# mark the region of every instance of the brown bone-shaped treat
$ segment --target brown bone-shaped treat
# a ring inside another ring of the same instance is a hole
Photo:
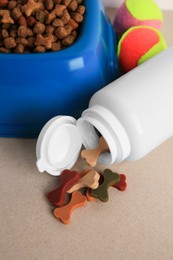
[[[53,213],[55,217],[56,218],[60,219],[64,224],[69,224],[70,222],[71,215],[73,210],[76,208],[80,207],[86,204],[87,200],[86,196],[82,195],[79,191],[76,191],[72,193],[72,195],[70,203],[64,206],[65,207],[56,208]]]
[[[90,171],[78,180],[76,184],[74,184],[74,186],[70,187],[72,188],[67,191],[69,193],[71,193],[75,191],[81,189],[79,188],[87,187],[93,189],[94,189],[98,188],[99,184],[99,182],[100,174],[97,172],[93,170]]]
[[[41,34],[37,34],[36,41],[33,43],[37,46],[41,46],[39,45],[45,46],[46,49],[51,49],[52,47],[53,39],[54,41],[53,35],[49,35],[45,37],[44,38]]]
[[[118,182],[120,182],[120,175],[117,173],[113,172],[109,169],[105,169],[103,173],[104,180],[102,184],[96,189],[91,191],[91,196],[92,196],[99,199],[104,202],[108,201],[109,198],[108,193],[108,188]]]
[[[76,172],[77,171],[64,170],[61,174],[60,179],[61,177],[61,185],[56,189],[55,190],[48,193],[47,197],[50,202],[57,206],[63,206],[65,204],[66,196],[67,191],[77,182],[80,177],[80,173]]]
[[[35,0],[28,0],[27,3],[28,4],[25,4],[22,8],[22,13],[23,11],[26,15],[27,16],[31,16],[31,15],[35,10],[40,9],[38,10],[43,9],[43,3],[41,2],[35,2]]]
[[[90,165],[91,167],[95,167],[97,163],[97,161],[100,155],[105,152],[109,151],[109,148],[104,138],[102,136],[99,141],[98,147],[94,149],[90,150],[83,150],[81,153],[82,158],[85,159],[89,166]]]
[[[64,10],[66,9],[66,6],[65,5],[57,4],[56,4],[55,8],[52,12],[57,16],[58,16],[58,17],[62,15]]]

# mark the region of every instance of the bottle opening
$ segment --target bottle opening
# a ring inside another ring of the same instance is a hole
[[[100,137],[103,136],[108,145],[108,147],[110,147],[110,143],[109,145],[107,136],[109,135],[104,134],[104,131],[101,126],[99,128],[99,124],[96,123],[96,122],[92,124],[92,123],[87,120],[80,118],[77,123],[79,130],[80,131],[82,135],[83,143],[86,149],[94,149],[98,147]],[[100,155],[98,160],[100,163],[107,164],[112,164],[112,160],[113,160],[111,152],[105,152]]]
[[[104,107],[99,105],[94,105],[83,112],[82,116],[77,122],[77,126],[82,136],[84,146],[88,149],[93,149],[98,146],[100,134],[104,138],[109,148],[109,152],[100,155],[99,162],[105,164],[109,164],[118,163],[122,161],[127,158],[130,152],[130,145],[128,137],[126,132],[124,128],[120,122],[113,113]]]

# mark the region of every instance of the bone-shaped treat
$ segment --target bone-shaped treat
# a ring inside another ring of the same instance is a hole
[[[127,186],[126,180],[126,176],[124,174],[120,174],[120,182],[116,183],[111,187],[113,187],[121,191],[125,191]]]
[[[12,19],[10,15],[10,11],[8,10],[0,9],[0,16],[2,16],[1,23],[5,23],[14,24],[14,20]]]
[[[81,189],[79,188],[87,187],[93,189],[97,189],[99,185],[99,181],[100,175],[99,173],[93,170],[91,170],[77,181],[72,188],[67,191],[69,193],[71,193],[75,191]]]
[[[70,222],[71,215],[73,210],[76,208],[83,206],[86,204],[87,200],[86,196],[82,195],[79,191],[76,191],[72,193],[72,195],[70,203],[62,207],[58,208],[55,209],[53,213],[55,217],[56,218],[60,219],[64,224],[69,224]]]
[[[109,150],[109,148],[104,138],[102,136],[99,141],[98,147],[94,149],[90,150],[83,150],[81,153],[82,158],[85,159],[89,166],[90,165],[91,167],[95,167],[97,163],[97,161],[99,157],[102,153],[110,151]]]
[[[102,184],[96,189],[91,191],[91,196],[92,196],[99,199],[104,202],[108,201],[109,198],[108,193],[108,188],[116,183],[120,181],[120,177],[118,173],[113,172],[109,169],[105,169],[103,173],[104,180]]]
[[[81,178],[87,174],[87,173],[91,171],[91,169],[86,169],[80,172],[80,178]]]
[[[120,178],[120,181],[116,183],[113,185],[111,186],[121,191],[125,191],[127,186],[126,180],[126,176],[123,174],[119,174]],[[100,173],[99,185],[101,185],[103,183],[104,179],[103,175],[101,174]]]
[[[41,9],[42,11],[43,7],[43,3],[41,2],[35,2],[35,0],[28,0],[27,3],[28,4],[23,5],[22,8],[22,13],[23,11],[26,15],[27,16],[31,16],[31,15],[34,11],[38,9],[38,10]]]
[[[92,196],[91,195],[91,190],[92,189],[88,188],[86,194],[87,200],[90,202],[92,202],[96,201],[96,198]]]
[[[66,196],[67,191],[77,182],[80,177],[80,173],[76,172],[77,171],[64,170],[61,174],[61,184],[58,188],[53,191],[48,193],[47,197],[49,201],[53,203],[54,205],[59,206],[63,206],[65,204]]]

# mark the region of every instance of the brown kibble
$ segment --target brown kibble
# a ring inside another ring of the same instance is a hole
[[[78,35],[77,31],[75,29],[73,32],[72,30],[71,36],[72,34],[75,38],[76,39]]]
[[[22,4],[19,2],[18,1],[16,7],[21,10]]]
[[[62,19],[56,18],[55,18],[52,23],[53,26],[58,27],[63,27],[64,24],[63,23],[61,20]]]
[[[67,35],[70,35],[73,29],[73,27],[69,25],[65,25],[65,27],[64,27],[67,33]]]
[[[76,38],[72,35],[68,35],[67,37],[62,40],[62,44],[66,46],[69,46],[74,43],[75,39]]]
[[[45,0],[44,3],[45,8],[48,10],[52,10],[54,6],[54,4],[53,0]]]
[[[17,3],[16,1],[9,1],[8,4],[7,8],[8,10],[12,10],[16,7]]]
[[[27,46],[28,44],[28,40],[25,38],[21,37],[17,37],[16,40],[17,45],[18,44],[22,44],[23,46]]]
[[[46,25],[45,32],[47,34],[53,34],[55,29],[56,28],[52,25]]]
[[[44,8],[44,7],[42,2],[35,2],[35,0],[28,0],[27,5],[26,3],[23,7],[22,5],[22,13],[23,11],[26,15],[27,16],[31,16],[33,12],[40,9],[43,10]]]
[[[20,19],[19,17],[18,22],[19,24],[27,27],[27,22],[25,17],[24,16],[20,16]]]
[[[4,24],[4,23],[7,24],[5,23],[14,24],[14,20],[12,19],[10,15],[10,11],[8,10],[2,10],[4,9],[0,10],[0,16],[2,16],[2,18],[0,22]]]
[[[62,0],[62,3],[66,6],[68,6],[70,4],[71,0]]]
[[[66,10],[65,9],[63,13],[60,17],[60,18],[64,25],[65,24],[66,24],[70,21],[71,17],[68,11]]]
[[[43,23],[44,23],[46,16],[46,12],[41,10],[40,10],[36,11],[36,12],[35,16],[37,20]]]
[[[58,15],[58,17],[62,15],[64,10],[66,10],[66,6],[64,5],[56,4],[55,9],[54,8],[53,13],[55,13],[57,17]]]
[[[53,51],[57,51],[61,50],[61,45],[60,41],[57,42],[52,44],[52,46],[51,50]]]
[[[46,19],[45,23],[46,21],[46,24],[50,24],[56,17],[55,13],[52,12],[47,15],[45,21]]]
[[[2,8],[6,7],[7,3],[8,5],[8,0],[0,0],[0,8]]]
[[[8,49],[4,47],[0,47],[0,53],[10,53],[11,52],[10,49]]]
[[[10,34],[10,37],[16,38],[17,36],[17,30],[11,30],[9,34]]]
[[[22,44],[18,44],[14,50],[15,53],[23,53],[25,49],[25,48]]]
[[[58,27],[55,31],[55,35],[56,35],[58,39],[62,39],[66,37],[67,37],[68,34],[64,27]]]
[[[34,28],[33,27],[33,32],[36,34],[43,34],[43,33],[45,30],[45,25],[44,24],[40,22],[36,22]]]
[[[81,23],[83,20],[83,16],[79,13],[76,12],[71,14],[72,19],[74,19],[77,23]]]
[[[34,35],[33,31],[30,29],[28,29],[28,35],[29,37]]]
[[[26,45],[30,48],[32,48],[34,45],[35,38],[33,37],[29,37],[27,38],[28,44]]]
[[[37,46],[34,50],[34,52],[43,53],[47,50],[46,49],[44,46]]]
[[[77,12],[82,15],[84,15],[85,11],[85,6],[81,5],[80,4],[77,8],[76,12]]]
[[[33,27],[36,22],[36,19],[34,17],[30,16],[26,18],[27,24],[32,27],[32,25]]]
[[[29,29],[25,26],[21,25],[18,29],[18,36],[23,37],[24,37],[24,38],[28,36],[29,32]]]
[[[14,20],[18,20],[22,15],[22,13],[18,7],[15,7],[11,12],[11,16]]]
[[[68,9],[71,11],[75,11],[77,9],[78,5],[77,1],[76,0],[72,0],[68,6]]]
[[[10,37],[4,39],[4,44],[7,49],[10,49],[16,47],[16,43],[14,38]]]
[[[69,19],[71,20],[66,24],[73,27],[73,29],[77,29],[79,25],[78,26],[78,22],[77,24],[73,19]]]
[[[57,41],[58,39],[57,38],[54,34],[53,37],[52,43],[58,42]]]
[[[1,32],[2,38],[4,39],[9,37],[9,34],[7,30],[6,29],[2,29]]]
[[[37,46],[38,46],[42,45],[45,46],[46,49],[51,49],[52,47],[53,36],[51,35],[47,35],[49,36],[43,37],[41,34],[37,34],[36,39],[37,40],[33,43]]]

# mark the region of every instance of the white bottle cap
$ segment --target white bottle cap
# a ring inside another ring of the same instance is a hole
[[[41,131],[37,141],[36,150],[37,161],[36,163],[37,167],[40,172],[46,171],[52,175],[59,176],[62,170],[66,169],[70,169],[74,165],[78,158],[82,144],[82,139],[79,131],[76,125],[76,121],[73,117],[67,116],[57,116],[48,121],[45,125]]]

